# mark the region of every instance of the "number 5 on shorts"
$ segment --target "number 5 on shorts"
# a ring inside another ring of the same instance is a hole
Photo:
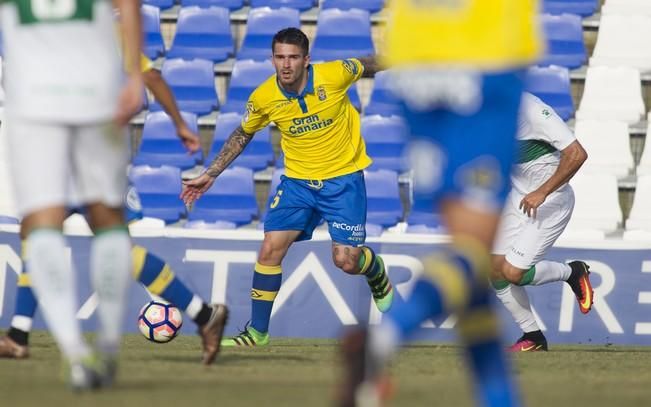
[[[278,190],[271,204],[270,203],[270,208],[276,208],[283,193],[283,191],[282,190]]]

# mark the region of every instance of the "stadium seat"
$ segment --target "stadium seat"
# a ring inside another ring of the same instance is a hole
[[[166,9],[170,8],[174,6],[174,0],[143,0],[142,3],[149,5],[154,6],[160,9]]]
[[[644,15],[651,16],[651,3],[646,0],[607,0],[601,8],[601,12],[602,16],[613,15]]]
[[[183,7],[197,6],[202,8],[215,7],[222,7],[227,8],[231,11],[237,10],[241,9],[244,5],[244,0],[180,0]]]
[[[651,46],[649,46],[649,38],[651,38],[651,16],[629,16],[610,15],[601,17],[598,38],[590,62],[590,66],[608,66],[617,67],[622,66],[635,68],[644,71],[651,70]]]
[[[587,71],[583,95],[576,115],[577,119],[613,120],[624,121],[630,124],[638,122],[646,112],[642,95],[640,75],[639,71],[633,68],[589,67]]]
[[[354,9],[350,10],[328,9],[319,13],[314,41],[311,53],[312,61],[326,61],[374,55],[375,51],[371,35],[371,27],[369,13],[364,10]]]
[[[257,132],[241,154],[232,163],[231,167],[242,167],[257,171],[262,170],[273,164],[274,157],[269,126]],[[241,124],[242,116],[236,113],[223,113],[218,116],[216,123],[213,140],[209,155],[206,161],[207,165],[211,162],[219,152],[227,139],[235,128]]]
[[[374,115],[389,116],[401,114],[401,109],[396,98],[393,95],[389,89],[388,80],[388,71],[383,71],[376,73],[368,105],[364,108],[364,114],[369,116]]]
[[[189,221],[220,222],[230,222],[238,226],[250,223],[258,214],[258,210],[255,193],[253,173],[250,169],[242,168],[231,168],[226,170],[216,178],[214,185],[202,195],[201,199],[197,200],[188,216]]]
[[[322,9],[335,8],[346,10],[354,8],[366,10],[370,13],[378,12],[382,10],[385,4],[385,0],[322,0]]]
[[[634,161],[630,146],[628,126],[626,123],[614,121],[580,120],[575,123],[575,135],[584,147],[588,154],[589,158],[584,164],[580,171],[583,172],[609,174],[615,175],[618,179],[629,175],[634,165]]]
[[[179,109],[199,115],[206,115],[220,107],[215,87],[213,64],[211,61],[199,59],[188,61],[180,59],[168,59],[163,63],[162,70],[162,75],[174,93]],[[150,110],[155,111],[159,111],[163,108],[156,102],[150,104]]]
[[[228,9],[221,7],[202,8],[195,6],[191,7],[183,7],[179,12],[175,35],[171,46],[168,52],[168,58],[182,58],[188,60],[197,58],[209,60],[215,62],[221,62],[234,56],[234,43],[230,25],[230,15]]]
[[[144,43],[144,53],[148,58],[153,59],[163,56],[165,52],[165,48],[160,25],[160,9],[154,6],[144,4],[141,8]]]
[[[543,0],[543,12],[551,14],[558,15],[565,13],[576,14],[586,17],[594,14],[597,9],[597,0]]]
[[[306,11],[318,5],[318,1],[312,0],[250,0],[250,4],[252,8],[265,7],[276,8],[280,8],[284,7],[297,9],[301,11]]]
[[[367,224],[378,225],[384,228],[395,226],[402,218],[403,212],[403,208],[399,192],[398,176],[396,172],[385,170],[379,170],[377,171],[365,171],[365,178],[367,193]]]
[[[271,62],[267,60],[258,62],[251,60],[238,60],[234,64],[228,89],[225,102],[220,109],[220,113],[233,113],[244,114],[247,102],[250,95],[257,87],[271,76],[276,73]]]
[[[586,61],[586,50],[581,19],[578,15],[565,14],[558,16],[543,14],[541,18],[547,41],[547,52],[542,61],[537,64],[542,65],[554,65],[563,66],[569,68],[577,68],[583,65]]]
[[[540,98],[544,102],[554,109],[555,112],[564,120],[570,119],[574,114],[574,107],[571,92],[569,72],[567,68],[558,66],[550,66],[548,67],[531,67],[527,72],[525,83],[525,90]]]
[[[615,231],[622,224],[623,216],[619,203],[617,179],[614,175],[606,174],[585,174],[580,171],[571,179],[570,183],[574,190],[575,196],[575,204],[573,214],[567,228],[573,230],[599,230],[607,233]]]
[[[408,170],[407,162],[402,157],[409,131],[405,122],[400,116],[383,117],[378,115],[366,116],[362,117],[361,131],[365,141],[367,154],[373,159],[372,170],[383,169],[401,172]]]
[[[167,165],[187,169],[191,168],[201,162],[202,156],[200,151],[190,154],[182,144],[177,135],[175,126],[170,117],[165,112],[152,112],[146,116],[143,129],[142,142],[138,153],[133,160],[133,165],[141,165],[158,166]],[[182,112],[182,117],[191,130],[198,132],[197,116],[191,113]]]
[[[155,168],[147,166],[135,166],[131,168],[129,176],[131,181],[138,192],[142,207],[143,216],[161,219],[168,223],[172,223],[178,221],[185,213],[185,207],[183,202],[179,197],[182,189],[180,168],[165,166]]]
[[[440,214],[434,212],[434,210],[429,203],[421,200],[415,200],[406,221],[407,225],[406,233],[416,233],[439,234],[446,233],[441,219]]]
[[[638,176],[635,193],[629,217],[626,222],[626,230],[643,230],[651,232],[651,211],[648,210],[651,208],[651,174],[646,174],[648,175]]]
[[[645,147],[640,158],[639,164],[635,173],[639,176],[644,175],[651,175],[651,143],[645,143]],[[649,119],[646,134],[647,136],[651,135],[651,121]]]
[[[237,59],[243,59],[266,60],[271,58],[271,50],[272,38],[279,30],[289,27],[301,27],[299,10],[286,8],[274,9],[267,7],[251,9],[247,18],[246,32],[240,49],[237,53]]]

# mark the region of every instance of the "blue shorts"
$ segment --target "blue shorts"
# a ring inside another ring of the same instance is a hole
[[[477,97],[464,99],[472,106],[465,109],[453,104],[464,98],[450,98],[452,105],[447,108],[444,102],[431,109],[415,109],[415,104],[403,99],[402,106],[411,129],[411,136],[408,150],[409,160],[414,170],[414,198],[419,201],[430,202],[434,208],[438,207],[440,200],[445,198],[458,199],[489,211],[499,211],[502,207],[510,189],[510,172],[514,154],[518,112],[523,89],[522,72],[511,71],[506,73],[478,74],[469,78],[475,81]]]
[[[296,241],[311,239],[314,230],[323,218],[328,223],[329,231],[332,240],[343,245],[360,246],[364,244],[366,235],[365,231],[367,202],[363,171],[359,171],[354,173],[322,181],[314,180],[303,180],[282,176],[275,196],[270,203],[264,224],[264,232],[277,231],[296,230],[303,231]]]

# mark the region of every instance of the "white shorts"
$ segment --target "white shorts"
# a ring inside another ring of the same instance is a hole
[[[512,191],[507,200],[500,220],[500,224],[494,244],[493,255],[505,255],[508,262],[515,267],[526,270],[543,259],[547,251],[556,241],[567,225],[572,215],[574,204],[574,193],[569,185],[565,185],[562,190],[551,194],[543,204],[538,208],[536,219],[530,218],[519,209],[520,202],[524,196],[519,193]]]
[[[25,216],[41,209],[59,206],[67,206],[73,198],[80,204],[102,203],[110,207],[119,207],[123,206],[127,182],[126,170],[128,162],[128,141],[125,133],[110,123],[74,126],[49,123],[36,123],[16,118],[11,118],[4,122],[11,176],[13,183],[16,206],[20,216]]]

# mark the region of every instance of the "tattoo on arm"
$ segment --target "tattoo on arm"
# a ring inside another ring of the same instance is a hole
[[[358,59],[364,67],[364,72],[362,76],[365,77],[374,77],[377,72],[381,70],[381,68],[376,57],[374,56],[370,56],[368,57],[363,57]]]
[[[221,174],[244,149],[253,137],[253,134],[248,134],[243,130],[241,126],[238,126],[231,134],[224,144],[221,150],[210,165],[206,172],[210,176],[214,178]]]

